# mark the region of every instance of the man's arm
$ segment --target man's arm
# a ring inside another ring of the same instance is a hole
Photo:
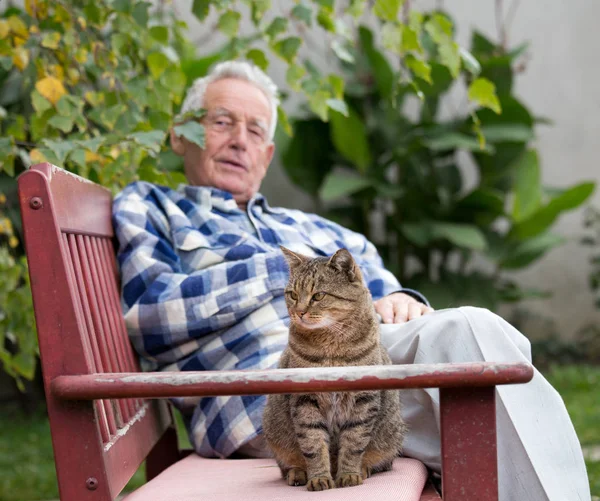
[[[248,258],[229,262],[222,262],[189,274],[183,272],[179,258],[172,243],[167,219],[154,199],[162,194],[153,192],[151,197],[129,189],[114,201],[113,220],[120,246],[118,254],[121,274],[125,320],[133,343],[140,354],[149,359],[165,363],[173,361],[160,356],[192,338],[199,338],[207,334],[236,324],[239,320],[282,294],[287,282],[287,266],[280,250],[267,252],[260,250]]]

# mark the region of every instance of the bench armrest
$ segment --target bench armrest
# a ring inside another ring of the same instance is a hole
[[[484,362],[485,363],[426,364],[344,367],[222,371],[149,372],[145,373],[103,373],[84,375],[60,376],[51,381],[51,391],[55,397],[68,400],[86,400],[106,398],[162,398],[192,396],[202,397],[212,396],[369,390],[387,389],[484,387],[528,382],[533,376],[533,367],[527,363],[513,363],[507,364]]]

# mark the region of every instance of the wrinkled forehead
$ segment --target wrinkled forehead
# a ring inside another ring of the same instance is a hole
[[[217,109],[226,110],[234,116],[240,119],[259,121],[269,124],[271,115],[271,106],[267,97],[259,87],[252,83],[241,79],[231,78],[225,78],[210,83],[206,89],[204,100],[204,106],[209,113],[213,110]]]

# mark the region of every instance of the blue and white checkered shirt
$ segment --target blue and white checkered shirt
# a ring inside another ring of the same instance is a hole
[[[402,288],[394,276],[386,270],[374,246],[363,237],[319,216],[295,210],[270,207],[262,195],[257,194],[248,202],[246,211],[239,209],[231,194],[209,187],[181,186],[177,191],[145,182],[137,182],[130,185],[114,199],[113,220],[119,244],[118,257],[121,273],[123,310],[130,337],[135,348],[142,358],[143,368],[151,370],[201,370],[264,369],[275,368],[287,341],[289,318],[284,299],[284,291],[288,278],[288,268],[279,244],[309,256],[330,255],[343,246],[352,253],[360,267],[374,300],[401,290],[426,301],[418,293]],[[226,457],[260,433],[266,396],[245,396],[174,400],[187,418],[192,440],[198,453],[206,457]]]

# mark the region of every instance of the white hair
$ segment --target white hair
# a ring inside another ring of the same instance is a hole
[[[271,118],[268,133],[269,142],[273,140],[277,122],[277,109],[279,104],[278,89],[275,83],[261,69],[254,65],[244,61],[227,61],[217,64],[208,75],[195,80],[188,90],[180,111],[181,114],[200,109],[203,107],[204,95],[209,84],[216,81],[228,78],[233,78],[247,81],[253,84],[257,87],[264,93],[268,100],[271,108]]]

